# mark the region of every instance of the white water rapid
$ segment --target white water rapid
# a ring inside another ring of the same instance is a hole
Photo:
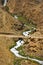
[[[27,59],[35,61],[43,65],[43,61],[42,61],[35,59],[28,57],[21,56],[19,53],[19,51],[15,50],[19,47],[22,46],[25,42],[23,40],[19,40],[16,42],[16,46],[15,46],[9,50],[13,53],[14,53],[14,55],[18,57]]]

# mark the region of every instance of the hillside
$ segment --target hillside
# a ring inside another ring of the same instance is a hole
[[[41,31],[41,33],[43,33],[43,0],[24,0],[22,1],[22,0],[18,0],[18,1],[17,0],[13,0],[13,4],[12,4],[12,1],[9,0],[7,6],[9,7],[9,10],[11,13],[15,13],[15,14],[21,14],[22,16],[25,16],[27,19],[32,19],[34,21],[34,23],[36,23],[39,30],[39,31]],[[13,5],[13,4],[15,4]],[[10,3],[10,4],[9,4]]]
[[[0,0],[0,65],[43,65],[43,0]],[[5,7],[3,4],[4,2],[2,1],[5,1]]]

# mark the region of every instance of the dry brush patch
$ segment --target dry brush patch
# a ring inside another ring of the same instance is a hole
[[[16,62],[17,60],[19,65],[19,61],[20,62],[20,65],[24,65],[25,64],[30,65],[34,64],[32,65],[36,64],[34,65],[40,65],[38,64],[37,63],[26,59],[22,59],[18,58],[13,54],[10,52],[10,48],[12,48],[15,44],[15,42],[19,39],[13,38],[1,37],[0,38],[0,65],[16,65],[17,63]],[[24,44],[25,50],[24,51],[26,50],[26,53],[27,55],[27,50],[26,49],[29,48],[26,46],[30,43],[26,43]],[[25,38],[24,41],[26,41]],[[20,61],[18,60],[22,60]],[[33,46],[34,46],[34,45],[33,44]],[[24,48],[23,47],[23,49],[24,49]],[[28,53],[29,53],[29,52],[28,51]]]

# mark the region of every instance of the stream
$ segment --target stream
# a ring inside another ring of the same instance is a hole
[[[35,59],[28,57],[21,56],[19,53],[19,51],[15,50],[19,47],[22,46],[25,42],[23,40],[19,40],[16,42],[16,46],[15,46],[9,50],[17,57],[27,59],[35,61],[42,65],[43,65],[43,61]]]
[[[19,39],[16,43],[16,46],[15,46],[9,50],[17,57],[27,59],[35,61],[42,65],[43,65],[43,61],[36,59],[28,57],[25,57],[19,54],[19,51],[16,49],[18,48],[24,44],[25,42],[24,41],[20,39],[20,41]],[[25,36],[28,36],[31,31],[32,33],[32,30],[28,31],[23,32],[24,37]],[[19,19],[18,18],[15,14],[15,17],[14,15],[15,19]],[[35,28],[33,28],[33,31],[37,29]]]
[[[3,6],[6,6],[7,2],[7,0],[4,0],[4,2]]]

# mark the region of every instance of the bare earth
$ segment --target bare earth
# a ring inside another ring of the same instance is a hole
[[[2,5],[1,0],[0,1],[0,65],[41,65],[37,63],[36,62],[25,59],[17,58],[14,54],[10,52],[10,48],[12,48],[15,44],[18,39],[21,38],[25,41],[25,44],[21,47],[17,50],[19,50],[21,55],[24,55],[25,52],[25,55],[29,55],[28,56],[42,60],[43,60],[43,0],[8,0],[7,4],[4,8]],[[26,26],[28,27],[24,27],[24,23],[25,23],[23,18],[23,22],[20,18],[20,20],[14,18],[14,15],[22,16],[22,17],[26,18],[26,22],[28,19],[28,21],[27,25],[31,19],[32,24],[33,23],[36,24],[36,31],[32,34],[31,34],[27,37],[23,36],[23,34],[22,33],[27,30],[29,30],[29,25]]]

